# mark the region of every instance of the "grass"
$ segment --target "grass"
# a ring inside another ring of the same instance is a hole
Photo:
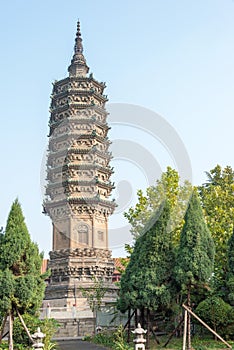
[[[123,338],[123,330],[119,329],[120,330],[114,333],[112,332],[104,332],[97,335],[93,337],[87,337],[86,341],[87,340],[94,343],[99,344],[109,349],[119,350],[120,349],[129,349],[129,348],[133,349],[133,340],[127,345]],[[207,335],[202,337],[196,336],[192,337],[192,349],[197,350],[223,350],[228,349],[226,345],[219,341],[215,341],[211,336]],[[167,335],[158,337],[160,344],[157,344],[155,340],[151,337],[150,344],[150,350],[158,350],[162,349],[167,350],[181,350],[182,348],[183,338],[172,338],[166,348],[162,346],[169,340]],[[228,343],[234,348],[234,341],[229,341]],[[117,345],[115,341],[115,340],[117,340]]]
[[[214,339],[210,338],[207,337],[203,339],[196,336],[192,338],[192,348],[195,350],[211,350],[220,349],[225,350],[223,349],[228,349],[226,345],[223,343],[219,341],[215,341]],[[159,345],[153,340],[150,341],[150,350],[157,350],[162,349],[173,350],[182,349],[182,345],[183,341],[182,338],[172,338],[166,348],[164,347],[163,346],[167,340],[168,338],[167,336],[163,336],[159,338],[160,343]],[[234,342],[232,341],[227,342],[234,347]]]

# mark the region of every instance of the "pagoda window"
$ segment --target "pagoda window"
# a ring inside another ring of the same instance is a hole
[[[84,244],[88,244],[88,232],[89,230],[88,225],[84,224],[80,224],[79,226],[78,224],[78,228],[77,232],[78,236],[77,239],[78,237],[78,242]]]

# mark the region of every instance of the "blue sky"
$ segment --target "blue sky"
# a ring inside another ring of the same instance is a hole
[[[51,227],[49,219],[41,214],[42,193],[41,188],[41,163],[47,147],[47,142],[50,96],[52,88],[51,82],[66,77],[73,50],[77,19],[80,18],[85,57],[96,79],[107,82],[106,92],[110,102],[135,104],[152,110],[163,116],[181,138],[189,155],[192,168],[194,184],[202,184],[206,178],[204,172],[210,170],[217,164],[234,166],[233,148],[234,110],[234,1],[230,0],[152,0],[88,1],[72,0],[66,1],[56,0],[42,1],[1,1],[0,26],[1,58],[0,72],[1,76],[1,135],[0,142],[1,152],[0,195],[0,225],[4,226],[12,201],[18,196],[23,208],[29,230],[33,238],[45,252],[51,250]],[[147,142],[143,135],[138,142],[144,146]]]

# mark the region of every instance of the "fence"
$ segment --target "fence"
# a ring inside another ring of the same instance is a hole
[[[78,320],[88,318],[94,318],[94,315],[90,308],[86,305],[82,306],[62,307],[52,307],[48,306],[40,309],[40,318],[42,319],[49,318],[53,318],[57,320],[74,319]],[[97,317],[96,324],[101,327],[114,327],[120,325],[120,324],[125,325],[127,321],[127,314],[123,314],[116,310],[115,306],[111,305],[112,306],[107,306],[107,305],[102,307],[100,311],[97,311]]]
[[[87,306],[82,307],[82,306],[76,307],[78,306],[66,307],[52,307],[48,306],[45,308],[41,308],[40,311],[40,317],[41,319],[48,318],[53,318],[57,320],[62,319],[75,319],[80,318],[78,319],[85,318],[92,318],[93,314],[89,307]]]

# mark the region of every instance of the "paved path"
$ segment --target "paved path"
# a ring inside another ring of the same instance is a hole
[[[63,341],[57,341],[57,343],[59,346],[58,350],[102,350],[107,349],[93,344],[91,344],[88,342],[80,340],[65,340]]]

